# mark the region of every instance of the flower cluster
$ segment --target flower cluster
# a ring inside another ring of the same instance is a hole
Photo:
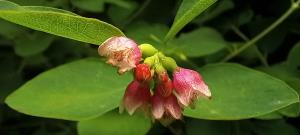
[[[121,74],[132,69],[133,69],[134,79],[127,87],[122,102],[120,106],[120,110],[127,110],[128,114],[133,114],[138,108],[151,114],[152,118],[160,120],[163,119],[182,119],[182,112],[185,107],[193,105],[196,99],[201,96],[207,97],[211,97],[211,93],[208,87],[204,82],[200,74],[195,71],[177,66],[175,60],[170,57],[167,57],[152,46],[148,44],[143,44],[139,46],[132,40],[126,37],[111,37],[99,46],[98,52],[102,56],[108,57],[107,63],[108,63],[119,68],[118,72]]]

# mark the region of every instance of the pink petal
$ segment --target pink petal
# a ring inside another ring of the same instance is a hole
[[[207,97],[211,97],[211,93],[208,87],[203,80],[201,76],[198,72],[192,70],[186,69],[193,78],[192,81],[193,79],[192,83],[193,82],[191,85],[192,89],[193,89],[200,92],[201,94],[202,95]]]
[[[208,97],[212,96],[211,95],[211,93],[207,86],[202,79],[202,78],[198,72],[192,70],[181,68],[179,67],[173,74],[173,85],[177,94],[180,103],[186,106],[190,105],[198,96],[202,95]]]
[[[173,94],[168,97],[166,97],[165,102],[164,104],[166,109],[169,114],[176,119],[181,119],[181,115],[182,111],[175,96]]]
[[[132,81],[128,86],[125,92],[123,99],[123,103],[124,107],[128,112],[131,116],[136,110],[137,109],[143,105],[148,103],[150,99],[151,93],[150,94],[150,89],[148,85],[144,85],[140,83],[137,81]]]
[[[164,97],[163,97],[158,94],[154,94],[152,97],[152,115],[153,115],[155,119],[161,119],[165,111],[164,108]]]
[[[99,46],[98,51],[99,55],[107,57],[108,59],[107,63],[108,63],[119,68],[118,72],[121,74],[136,67],[136,63],[137,65],[141,59],[141,52],[136,43],[132,40],[126,37],[112,37],[108,39]]]

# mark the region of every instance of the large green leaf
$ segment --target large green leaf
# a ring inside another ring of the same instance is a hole
[[[202,74],[205,81],[206,81],[212,92],[212,100],[199,100],[196,105],[196,109],[186,109],[185,114],[187,116],[204,119],[225,120],[232,120],[250,118],[269,113],[282,108],[299,101],[298,94],[290,87],[282,81],[271,76],[242,66],[237,64],[217,64],[213,65],[205,66],[203,69],[199,70]]]
[[[29,7],[16,5],[16,4],[6,1],[0,0],[0,18],[10,21],[14,23],[28,27],[37,30],[64,37],[80,41],[98,45],[110,37],[115,36],[120,36],[124,34],[121,31],[115,27],[107,23],[100,21],[96,19],[82,17],[62,10],[53,8],[45,7],[40,7],[34,8],[33,6]]]
[[[143,135],[147,133],[151,126],[151,121],[145,117],[139,115],[135,115],[131,116],[126,113],[120,114],[116,112],[110,112],[97,118],[85,121],[80,121],[78,125],[78,129],[79,135]]]
[[[291,51],[289,53],[287,61],[287,64],[294,69],[296,69],[300,70],[300,59],[299,61],[300,57],[300,42],[296,43],[298,44],[295,44]]]
[[[20,112],[31,115],[45,117],[72,120],[82,120],[96,117],[104,113],[117,107],[119,104],[125,88],[130,79],[128,75],[121,76],[117,75],[116,70],[102,61],[93,58],[89,58],[66,64],[41,74],[33,79],[29,81],[13,93],[7,97],[6,102],[10,107]]]
[[[299,95],[300,91],[300,83],[299,72],[298,72],[292,68],[291,70],[289,63],[281,63],[279,64],[274,65],[267,67],[263,67],[257,68],[260,70],[267,73],[284,81],[289,85],[295,90],[298,92]],[[277,112],[285,116],[292,117],[296,117],[300,115],[300,103],[296,103],[280,110]]]
[[[181,52],[185,54],[186,56],[191,57],[198,57],[207,55],[215,53],[225,48],[227,43],[219,32],[211,28],[207,27],[203,27],[189,33],[183,34],[177,39],[176,39],[172,42],[177,45],[176,46],[178,50],[175,52]]]
[[[206,9],[218,0],[183,0],[178,10],[171,28],[165,38],[165,41],[167,41],[173,38],[182,28],[196,17]]]

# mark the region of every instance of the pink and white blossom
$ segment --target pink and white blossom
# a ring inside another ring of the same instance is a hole
[[[179,101],[182,105],[187,106],[191,105],[199,96],[210,97],[211,97],[211,93],[208,87],[203,80],[200,74],[197,72],[193,70],[192,70],[179,67],[173,72],[173,85],[176,92]]]
[[[123,112],[124,107],[131,116],[138,108],[146,108],[149,106],[151,95],[150,89],[148,84],[146,83],[141,83],[135,80],[134,80],[127,86],[123,99],[123,100],[120,107],[120,111]]]
[[[155,119],[164,119],[162,118],[169,119],[181,119],[182,117],[182,110],[179,104],[175,95],[173,94],[170,95],[166,97],[160,94],[159,90],[158,88],[154,94],[151,99],[152,109],[152,114]]]
[[[137,63],[138,64],[141,59],[142,55],[140,50],[138,47],[137,43],[136,43],[132,40],[124,36],[118,37],[115,36],[108,39],[99,46],[98,51],[99,55],[107,57],[107,63],[108,63],[119,68],[118,72],[121,74],[136,67]]]

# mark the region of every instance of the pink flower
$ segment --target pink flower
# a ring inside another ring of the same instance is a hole
[[[160,119],[164,118],[169,119],[181,119],[181,112],[182,112],[181,108],[178,103],[176,96],[174,96],[173,91],[172,81],[171,81],[166,72],[162,72],[164,73],[159,74],[158,81],[155,92],[151,99],[152,107],[152,114],[155,119]]]
[[[208,87],[203,80],[199,73],[195,71],[188,69],[186,69],[179,67],[173,72],[173,85],[177,94],[178,99],[181,104],[185,106],[189,106],[192,103],[200,96],[211,97],[211,93]]]
[[[108,63],[119,68],[118,72],[121,74],[136,67],[136,66],[139,62],[140,61],[142,56],[141,52],[136,43],[132,40],[126,37],[112,37],[108,39],[99,46],[98,51],[99,55],[104,56],[108,58],[107,63]]]
[[[121,103],[120,110],[122,113],[124,107],[131,116],[138,108],[142,108],[146,109],[148,106],[150,102],[151,95],[150,91],[149,84],[145,83],[141,83],[135,80],[136,81],[133,81],[128,85],[123,98],[123,102]]]
[[[180,105],[179,105],[176,97],[172,94],[166,97],[165,97],[159,93],[160,89],[157,89],[155,93],[152,97],[151,99],[152,109],[152,114],[155,119],[164,119],[162,118],[170,119],[174,118],[175,119],[181,119],[182,115],[182,111]]]
[[[167,73],[168,72],[163,72],[159,74],[158,77],[158,82],[157,89],[159,89],[159,94],[165,97],[166,97],[172,94],[173,90],[173,86],[172,82]]]
[[[135,69],[134,72],[134,76],[137,81],[142,82],[148,82],[152,79],[152,75],[150,67],[146,64],[138,64]]]

